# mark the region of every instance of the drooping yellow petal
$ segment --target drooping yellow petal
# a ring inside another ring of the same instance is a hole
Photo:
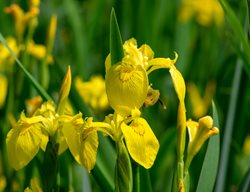
[[[175,90],[177,95],[180,102],[184,102],[186,89],[184,80],[180,72],[173,66],[174,67],[171,67],[169,71],[172,79]]]
[[[153,164],[159,149],[159,143],[153,132],[145,119],[141,118],[136,118],[128,125],[124,123],[121,124],[121,129],[125,138],[126,144],[129,152],[132,158],[138,163],[147,169],[149,169]]]
[[[178,58],[178,55],[175,51],[175,57],[172,61],[170,58],[155,58],[148,61],[148,65],[146,69],[148,75],[149,74],[152,72],[152,71],[163,68],[169,68],[173,67],[173,66],[176,62]]]
[[[4,106],[7,93],[8,87],[8,81],[6,76],[2,74],[0,74],[0,109]]]
[[[125,116],[129,114],[132,109],[137,108],[141,108],[145,100],[147,95],[148,85],[148,78],[146,72],[141,65],[134,66],[128,65],[119,64],[121,65],[113,65],[110,69],[106,75],[106,89],[109,102],[112,108],[118,113]]]
[[[22,113],[19,121],[18,122],[16,127],[10,130],[7,136],[6,142],[7,144],[7,150],[10,164],[13,168],[17,170],[22,168],[28,164],[34,157],[37,153],[40,147],[42,139],[43,133],[41,128],[42,126],[41,121],[42,123],[43,118],[40,116],[33,117],[29,118],[26,118],[24,114]]]
[[[62,130],[70,151],[74,158],[77,162],[85,167],[88,171],[92,170],[96,162],[96,157],[98,145],[98,138],[97,133],[96,131],[88,132],[88,134],[85,134],[85,130],[86,130],[91,126],[91,122],[83,122],[82,116],[81,113],[77,115],[72,119],[72,120],[64,124]]]

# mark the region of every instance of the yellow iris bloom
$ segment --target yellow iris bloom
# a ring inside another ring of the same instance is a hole
[[[189,142],[188,147],[186,165],[188,168],[193,158],[199,151],[207,139],[214,135],[215,135],[219,133],[219,129],[215,127],[213,127],[213,120],[210,116],[207,116],[200,118],[198,122],[190,120],[187,121],[187,125],[189,136]]]
[[[3,72],[9,71],[11,70],[14,63],[14,59],[11,55],[7,48],[2,44],[0,42],[0,71]],[[6,40],[6,42],[12,51],[13,51],[16,56],[18,56],[20,50],[19,46],[18,46],[15,38],[11,37],[7,37]]]
[[[185,84],[181,74],[174,65],[179,55],[175,54],[175,59],[165,58],[154,58],[154,53],[150,47],[145,44],[138,48],[136,40],[132,38],[125,42],[123,46],[124,52],[124,58],[119,62],[111,66],[110,54],[106,59],[105,63],[106,73],[106,89],[109,102],[111,106],[115,111],[114,116],[109,117],[109,122],[114,131],[113,135],[115,135],[116,141],[124,137],[129,152],[132,158],[138,163],[146,168],[150,168],[152,166],[157,154],[159,147],[159,143],[153,132],[145,119],[141,118],[139,109],[144,105],[147,106],[153,105],[158,99],[160,94],[158,90],[153,90],[149,84],[148,75],[155,70],[163,68],[169,69],[170,74],[174,83],[174,86],[182,107],[180,111],[185,111],[184,101],[185,93]],[[184,126],[187,121],[183,118]]]
[[[106,88],[104,79],[100,76],[92,76],[89,81],[86,82],[82,81],[80,77],[76,77],[74,82],[77,90],[79,94],[84,101],[86,103],[90,105],[93,109],[100,110],[100,109],[103,110],[107,109],[109,105],[107,96],[106,92]]]
[[[140,109],[143,105],[147,97],[149,84],[148,78],[148,74],[157,69],[164,68],[171,68],[177,60],[177,54],[174,60],[167,58],[154,58],[154,53],[150,47],[145,44],[138,48],[137,48],[137,41],[133,38],[125,42],[123,46],[124,50],[124,56],[121,62],[111,66],[110,53],[105,61],[106,75],[106,89],[109,102],[111,106],[115,111],[121,115],[126,116],[135,108]]]
[[[31,3],[29,11],[26,14],[21,7],[17,4],[13,4],[10,6],[5,8],[5,12],[12,15],[14,17],[15,23],[15,27],[16,33],[18,40],[20,40],[22,39],[26,28],[30,21],[34,18],[39,14],[39,7],[38,9],[39,4],[35,4],[35,5]]]
[[[34,157],[37,153],[40,147],[45,151],[49,138],[49,137],[54,138],[59,145],[59,149],[58,154],[60,154],[66,150],[68,146],[63,136],[61,128],[67,119],[61,118],[63,114],[63,110],[59,114],[56,110],[53,101],[49,101],[43,103],[34,113],[32,117],[26,117],[24,113],[22,113],[20,118],[15,127],[10,130],[7,136],[6,142],[7,144],[7,148],[10,164],[16,170],[20,169],[28,164]],[[69,66],[63,82],[59,101],[58,108],[64,109],[63,105],[67,105],[65,101],[67,98],[70,90],[71,80],[71,74]]]
[[[40,44],[36,44],[32,41],[29,41],[27,48],[27,52],[34,57],[40,60],[43,60],[45,57],[47,53],[46,53],[47,51],[45,46]],[[48,62],[50,65],[53,61],[52,55],[49,55],[48,58]]]
[[[193,17],[195,17],[195,18],[200,25],[205,26],[209,26],[214,23],[218,25],[222,25],[224,21],[224,13],[222,8],[218,0],[183,0],[181,6],[179,17],[180,20],[184,22],[188,20]]]

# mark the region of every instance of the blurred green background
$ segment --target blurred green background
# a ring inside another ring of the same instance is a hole
[[[147,43],[155,53],[155,57],[167,57],[174,58],[174,52],[178,53],[179,57],[176,66],[181,72],[187,84],[192,82],[196,85],[200,96],[204,95],[208,83],[213,84],[210,92],[219,113],[219,123],[221,146],[225,140],[224,136],[228,130],[228,126],[232,125],[232,132],[228,135],[229,142],[228,147],[229,151],[228,162],[224,183],[225,187],[224,191],[237,191],[240,184],[250,165],[250,114],[249,110],[250,104],[250,88],[249,75],[244,68],[240,69],[241,73],[237,75],[235,73],[237,64],[242,57],[239,47],[242,43],[237,40],[225,14],[225,22],[219,26],[213,23],[208,26],[201,26],[194,17],[185,22],[180,21],[179,16],[181,9],[181,1],[163,0],[116,0],[41,0],[40,13],[38,17],[39,24],[34,33],[34,42],[45,45],[47,31],[50,19],[53,14],[58,15],[58,24],[53,52],[54,64],[49,66],[50,83],[48,90],[54,98],[60,87],[61,80],[68,64],[71,65],[73,77],[80,76],[87,82],[93,74],[100,74],[105,78],[105,59],[109,52],[109,20],[111,8],[115,9],[123,41],[133,37],[137,40],[138,46]],[[160,90],[162,104],[158,101],[153,107],[143,108],[143,115],[147,120],[160,142],[160,150],[154,165],[150,171],[153,191],[168,191],[171,185],[171,181],[176,154],[176,126],[178,101],[169,75],[167,70],[159,70],[150,75],[149,79],[155,88]],[[0,31],[4,37],[14,36],[14,22],[11,16],[4,13],[3,8],[17,2],[23,9],[27,9],[27,2],[23,0],[5,0],[0,2]],[[230,0],[229,2],[243,29],[247,16],[247,3],[243,0]],[[197,184],[206,146],[205,146],[191,165],[191,192]],[[81,190],[88,191],[101,191],[92,175],[88,181],[88,174],[77,173],[81,175],[77,180],[82,183]],[[24,108],[24,100],[32,95],[32,88],[24,88],[30,90],[16,98],[21,103],[13,113],[16,118]],[[186,99],[187,117],[198,120],[194,113],[194,109],[191,99],[192,95],[187,93]],[[83,109],[77,100],[75,94],[71,93],[71,99],[76,111]],[[110,157],[102,151],[106,147],[101,147],[98,152],[99,157],[105,159],[104,163],[110,163]],[[113,110],[109,109],[97,114],[95,118],[101,120]],[[6,121],[4,108],[0,110],[1,122]],[[211,114],[211,101],[207,108],[207,114]],[[234,90],[232,85],[235,81],[238,89]],[[5,135],[1,134],[1,142],[5,141]],[[235,101],[235,107],[231,107],[233,98]],[[85,116],[90,114],[85,111],[81,111]],[[142,175],[144,170],[141,166]]]

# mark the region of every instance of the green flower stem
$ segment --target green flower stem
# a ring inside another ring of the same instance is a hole
[[[185,104],[181,102],[180,103],[178,108],[177,127],[178,131],[177,144],[177,160],[178,158],[177,167],[177,185],[179,186],[183,186],[184,168],[184,155],[186,136],[186,119]]]
[[[133,169],[133,191],[136,192],[140,192],[140,166],[135,162],[133,162],[133,167],[132,165]]]
[[[44,158],[41,168],[40,172],[41,174],[41,178],[43,190],[46,191],[50,192],[58,191],[58,157],[57,152],[58,154],[59,145],[54,141],[50,138],[49,142],[48,142],[44,156]]]

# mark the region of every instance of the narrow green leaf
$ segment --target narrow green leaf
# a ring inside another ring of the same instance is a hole
[[[250,186],[250,168],[249,168],[242,181],[242,183],[241,183],[238,191],[241,192],[249,192]]]
[[[249,62],[244,62],[243,65],[249,76],[250,74],[250,46],[248,42],[247,38],[245,34],[244,29],[233,11],[225,0],[220,0],[220,2],[225,12],[226,17],[228,21],[228,23],[235,35],[235,36],[240,43],[241,43],[242,47],[241,51],[242,51],[244,55],[248,58],[247,61]],[[247,17],[247,21],[245,25],[245,28],[248,28],[248,15]]]
[[[120,61],[121,61],[124,55],[123,49],[123,45],[121,36],[119,28],[116,17],[114,8],[113,7],[111,11],[110,22],[110,47],[111,61],[111,65],[115,64]]]
[[[0,34],[0,41],[8,50],[12,56],[15,60],[18,65],[25,74],[34,87],[37,91],[43,98],[43,99],[47,100],[51,100],[51,97],[49,95],[41,86],[36,80],[25,68],[15,55],[13,51],[11,50],[1,33]]]
[[[219,135],[214,135],[216,136],[212,136],[209,140],[206,153],[202,167],[196,192],[212,192],[214,187],[216,177],[217,173],[219,159],[220,147],[220,140]],[[212,109],[213,107],[213,113],[214,125],[215,127],[219,127],[218,115],[216,107],[214,103],[213,104]]]

